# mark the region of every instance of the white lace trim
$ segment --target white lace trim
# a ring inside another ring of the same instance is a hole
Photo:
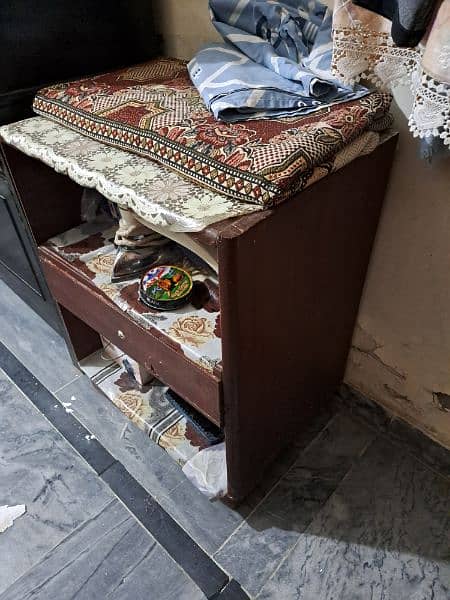
[[[262,206],[242,202],[202,188],[185,180],[152,161],[129,152],[111,147],[93,140],[42,117],[34,117],[29,119],[0,127],[0,138],[29,156],[40,160],[58,172],[67,175],[79,185],[89,188],[94,188],[111,201],[133,210],[145,223],[175,232],[198,232],[210,224],[232,217],[240,216],[262,210]]]
[[[441,138],[446,146],[450,146],[450,85],[438,82],[425,71],[422,66],[423,49],[419,48],[400,48],[395,46],[390,35],[369,30],[357,22],[355,26],[333,30],[333,74],[346,84],[353,84],[365,79],[382,90],[390,90],[399,85],[408,85],[414,96],[414,103],[412,113],[409,119],[409,127],[414,136],[422,138],[432,136]]]
[[[409,119],[409,127],[415,138],[416,137],[424,138],[429,136],[438,137],[443,140],[443,145],[450,147],[450,87],[448,84],[440,83],[423,71],[421,79],[415,90],[415,99],[413,109]]]
[[[420,66],[422,53],[419,49],[401,48],[396,47],[388,34],[375,32],[367,29],[358,23],[355,27],[344,28],[333,31],[333,73],[341,80],[349,84],[356,83],[362,79],[370,81],[379,88],[389,90],[396,85],[410,84],[411,78],[416,79]]]

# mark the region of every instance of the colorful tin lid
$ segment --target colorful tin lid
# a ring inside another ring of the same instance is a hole
[[[193,282],[189,273],[180,267],[169,265],[161,265],[151,269],[145,273],[141,280],[139,292],[139,300],[151,308],[158,310],[173,310],[188,302],[191,296],[193,286]]]

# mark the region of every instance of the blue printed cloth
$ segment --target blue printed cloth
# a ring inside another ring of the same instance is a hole
[[[212,22],[223,39],[224,43],[212,43],[203,48],[188,65],[190,76],[207,106],[217,119],[229,122],[252,119],[271,118],[302,115],[333,104],[359,98],[369,92],[361,86],[344,86],[331,76],[332,41],[331,36],[332,14],[325,5],[315,0],[210,0]]]

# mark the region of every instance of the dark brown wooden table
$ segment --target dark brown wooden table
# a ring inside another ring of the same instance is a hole
[[[358,159],[272,210],[222,222],[192,236],[211,251],[218,260],[223,364],[210,372],[193,363],[159,332],[142,328],[79,273],[43,246],[47,239],[79,224],[82,188],[68,178],[6,145],[1,148],[8,178],[39,254],[47,282],[59,307],[67,332],[67,341],[75,360],[85,357],[101,346],[100,333],[152,372],[213,422],[224,428],[227,456],[229,500],[237,504],[249,493],[262,477],[266,468],[281,450],[300,434],[309,421],[330,399],[342,379],[398,136],[392,136],[371,154]]]

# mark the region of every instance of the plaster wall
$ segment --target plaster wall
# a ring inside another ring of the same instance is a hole
[[[406,116],[413,100],[407,89],[397,89],[395,96],[394,109],[400,140],[389,188],[376,241],[347,366],[346,379],[348,383],[450,449],[450,159],[430,166],[419,158],[417,141],[408,133]],[[189,59],[202,44],[218,37],[210,23],[206,0],[156,0],[160,30],[164,37],[166,54]]]
[[[410,423],[450,449],[450,158],[430,165],[419,158],[417,141],[409,134],[406,116],[413,100],[407,89],[396,89],[394,106],[396,125],[400,132],[400,140],[366,283],[346,372],[347,382]]]

